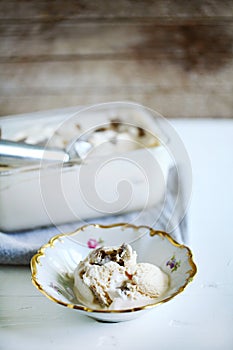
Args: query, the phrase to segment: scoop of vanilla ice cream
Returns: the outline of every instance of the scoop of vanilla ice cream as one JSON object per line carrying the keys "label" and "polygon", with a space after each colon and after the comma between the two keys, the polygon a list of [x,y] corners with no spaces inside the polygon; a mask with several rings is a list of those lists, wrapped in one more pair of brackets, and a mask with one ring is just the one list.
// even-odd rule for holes
{"label": "scoop of vanilla ice cream", "polygon": [[137,254],[132,249],[130,245],[123,244],[119,247],[103,247],[93,250],[84,260],[80,262],[75,271],[74,276],[74,290],[78,299],[89,306],[95,306],[108,307],[116,297],[120,295],[121,291],[120,289],[122,284],[135,269]]}
{"label": "scoop of vanilla ice cream", "polygon": [[140,306],[147,304],[153,303],[157,297],[161,295],[168,287],[168,276],[161,271],[157,266],[147,263],[137,263],[137,255],[130,245],[123,244],[119,247],[102,247],[94,250],[82,261],[78,265],[74,273],[74,291],[78,299],[87,306],[98,308],[123,309]]}
{"label": "scoop of vanilla ice cream", "polygon": [[[82,299],[87,297],[85,287],[88,287],[92,293],[92,297],[88,296],[89,302],[93,303],[97,302],[103,306],[108,306],[112,303],[111,292],[117,290],[125,279],[125,268],[111,261],[101,266],[97,265],[86,266],[85,271],[82,277],[81,283],[82,287],[79,289],[80,285],[81,284],[77,285],[79,291],[82,295]],[[81,278],[79,275],[77,279]],[[75,281],[78,282],[78,280]]]}
{"label": "scoop of vanilla ice cream", "polygon": [[138,263],[136,267],[136,269],[132,277],[132,283],[136,285],[137,287],[137,291],[147,296],[152,297],[156,297],[160,295],[167,289],[168,285],[168,277],[165,273],[164,274],[160,268],[152,264],[148,263]]}

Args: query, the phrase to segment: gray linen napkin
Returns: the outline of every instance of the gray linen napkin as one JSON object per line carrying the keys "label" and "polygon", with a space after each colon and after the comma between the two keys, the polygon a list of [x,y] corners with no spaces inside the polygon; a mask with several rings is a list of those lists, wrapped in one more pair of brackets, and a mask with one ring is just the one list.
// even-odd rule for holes
{"label": "gray linen napkin", "polygon": [[[187,243],[188,238],[187,219],[187,215],[184,216],[184,212],[182,200],[182,195],[179,199],[179,204],[174,217],[174,207],[177,202],[177,196],[181,189],[178,187],[177,175],[175,170],[171,169],[169,173],[167,187],[167,194],[162,209],[157,207],[152,207],[141,212],[133,212],[122,215],[112,216],[105,217],[86,221],[85,223],[97,223],[106,224],[124,222],[128,222],[137,225],[147,225],[159,230],[167,231],[174,239],[180,243]],[[0,233],[0,264],[23,265],[29,264],[32,257],[42,245],[46,243],[54,236],[60,233],[66,233],[74,231],[78,228],[83,225],[83,221],[65,225],[57,227],[53,226],[45,228],[41,228],[29,231],[6,233]],[[174,224],[171,224],[171,217],[175,218]]]}

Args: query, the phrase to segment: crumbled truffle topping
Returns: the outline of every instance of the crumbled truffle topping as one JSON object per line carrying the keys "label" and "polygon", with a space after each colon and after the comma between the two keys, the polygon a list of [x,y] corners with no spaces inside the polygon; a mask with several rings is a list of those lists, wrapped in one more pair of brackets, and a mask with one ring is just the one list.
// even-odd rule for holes
{"label": "crumbled truffle topping", "polygon": [[131,256],[131,252],[129,246],[125,244],[122,244],[119,248],[113,249],[115,248],[110,248],[109,250],[103,247],[101,247],[97,249],[90,254],[90,264],[100,265],[100,266],[105,264],[111,261],[117,263],[121,266],[125,266],[125,262],[129,260]]}

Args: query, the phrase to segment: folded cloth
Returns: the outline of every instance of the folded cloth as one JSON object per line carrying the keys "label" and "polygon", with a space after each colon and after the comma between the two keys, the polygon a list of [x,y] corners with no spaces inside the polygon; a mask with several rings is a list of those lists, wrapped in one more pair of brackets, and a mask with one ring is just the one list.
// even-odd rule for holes
{"label": "folded cloth", "polygon": [[[182,193],[175,169],[173,167],[169,173],[167,187],[166,197],[161,207],[152,207],[146,210],[139,211],[115,216],[109,216],[87,221],[84,223],[97,223],[107,225],[111,223],[124,222],[131,223],[135,225],[145,225],[150,226],[158,230],[162,230],[168,232],[174,239],[180,243],[186,243],[188,239],[187,220],[187,215],[185,215],[185,207],[187,203],[182,203]],[[54,226],[21,232],[4,233],[0,233],[0,264],[23,265],[29,264],[32,257],[42,245],[46,243],[54,236],[60,233],[64,233],[73,232],[84,224],[83,222],[78,222],[59,226]]]}

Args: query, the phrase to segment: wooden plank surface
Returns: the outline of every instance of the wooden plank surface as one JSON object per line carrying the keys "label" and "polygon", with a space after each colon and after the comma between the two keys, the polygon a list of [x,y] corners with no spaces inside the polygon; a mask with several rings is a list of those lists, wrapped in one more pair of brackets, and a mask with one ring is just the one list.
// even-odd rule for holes
{"label": "wooden plank surface", "polygon": [[68,5],[65,1],[0,1],[0,115],[14,114],[46,109],[116,100],[133,100],[155,109],[169,117],[218,117],[229,118],[233,116],[233,50],[232,46],[233,30],[233,1],[227,1],[143,1],[121,0],[117,2],[109,1],[70,1]]}
{"label": "wooden plank surface", "polygon": [[36,1],[32,0],[0,0],[0,18],[7,19],[23,19],[53,21],[58,19],[71,18],[82,18],[87,19],[101,18],[99,19],[112,18],[117,19],[122,18],[127,20],[133,18],[176,18],[186,18],[195,17],[199,18],[208,17],[232,17],[233,13],[233,4],[231,0],[211,0],[207,1],[199,0],[193,0],[189,1],[183,0],[120,0],[116,1],[102,0],[60,0],[52,1],[40,0]]}

